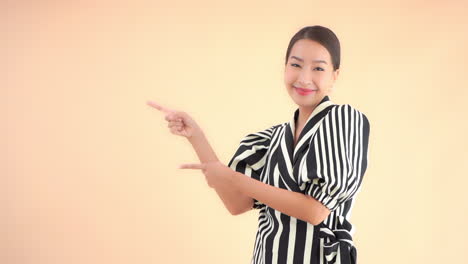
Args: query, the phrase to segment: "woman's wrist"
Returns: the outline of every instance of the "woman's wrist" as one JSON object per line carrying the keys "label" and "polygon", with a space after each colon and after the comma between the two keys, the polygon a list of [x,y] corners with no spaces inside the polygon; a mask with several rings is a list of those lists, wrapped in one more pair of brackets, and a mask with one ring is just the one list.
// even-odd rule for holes
{"label": "woman's wrist", "polygon": [[196,152],[201,162],[212,162],[217,161],[219,160],[210,145],[205,135],[201,129],[199,132],[193,133],[191,137],[189,138],[188,139],[192,146]]}
{"label": "woman's wrist", "polygon": [[192,145],[196,143],[201,141],[201,140],[205,139],[205,135],[203,131],[202,130],[198,130],[195,132],[193,132],[191,136],[186,138],[190,141],[190,142]]}

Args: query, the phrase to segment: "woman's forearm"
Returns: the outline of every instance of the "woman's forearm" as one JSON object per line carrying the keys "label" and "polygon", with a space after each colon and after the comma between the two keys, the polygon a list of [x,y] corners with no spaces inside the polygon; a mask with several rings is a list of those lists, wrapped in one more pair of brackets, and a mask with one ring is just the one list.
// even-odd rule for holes
{"label": "woman's forearm", "polygon": [[222,185],[224,186],[214,188],[220,198],[223,202],[225,206],[232,215],[240,214],[248,210],[252,209],[253,203],[253,199],[245,195],[236,189],[231,186]]}
{"label": "woman's forearm", "polygon": [[[241,213],[247,210],[252,207],[253,203],[253,199],[249,197],[242,193],[233,186],[218,186],[215,190],[229,212],[234,215]],[[215,153],[208,141],[204,133],[200,132],[201,133],[196,134],[189,138],[189,141],[195,150],[199,159],[202,163],[215,161],[219,160]]]}
{"label": "woman's forearm", "polygon": [[258,200],[269,207],[281,212],[282,213],[310,223],[313,225],[318,225],[326,219],[330,213],[328,208],[314,198],[301,192],[297,192],[273,186],[249,177],[244,177],[244,174],[237,172],[233,172],[231,175],[231,184],[237,187],[237,190],[241,191],[243,194]]}

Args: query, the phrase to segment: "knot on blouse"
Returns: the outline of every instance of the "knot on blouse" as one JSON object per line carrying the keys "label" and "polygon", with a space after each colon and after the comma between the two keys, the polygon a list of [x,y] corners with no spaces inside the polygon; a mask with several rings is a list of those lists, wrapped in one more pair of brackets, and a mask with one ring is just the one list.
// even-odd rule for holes
{"label": "knot on blouse", "polygon": [[327,264],[339,264],[337,263],[346,264],[356,264],[357,258],[357,252],[352,239],[351,230],[351,224],[342,216],[338,216],[337,225],[335,229],[331,229],[326,226],[322,223],[322,224],[319,230],[319,237],[323,239],[323,245],[321,242],[321,251],[323,254]]}

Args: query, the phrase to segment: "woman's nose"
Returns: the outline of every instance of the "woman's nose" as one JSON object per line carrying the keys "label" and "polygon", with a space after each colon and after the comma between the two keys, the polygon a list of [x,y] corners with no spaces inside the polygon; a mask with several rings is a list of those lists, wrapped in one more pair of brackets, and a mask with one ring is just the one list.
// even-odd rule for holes
{"label": "woman's nose", "polygon": [[310,85],[312,84],[312,80],[311,75],[307,70],[302,70],[299,76],[298,81],[301,85]]}
{"label": "woman's nose", "polygon": [[298,81],[299,85],[304,88],[310,87],[312,85],[312,81],[308,79],[300,78]]}

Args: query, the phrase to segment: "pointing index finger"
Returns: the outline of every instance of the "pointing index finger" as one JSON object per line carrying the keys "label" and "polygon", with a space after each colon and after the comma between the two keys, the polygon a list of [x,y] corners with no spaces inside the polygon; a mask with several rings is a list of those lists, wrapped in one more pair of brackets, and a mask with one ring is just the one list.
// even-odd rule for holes
{"label": "pointing index finger", "polygon": [[184,169],[204,169],[204,168],[203,164],[183,164],[179,166],[179,168]]}
{"label": "pointing index finger", "polygon": [[155,102],[151,101],[147,101],[147,103],[148,105],[153,107],[157,109],[166,113],[168,113],[172,111],[168,108],[164,107],[159,104],[158,104]]}

